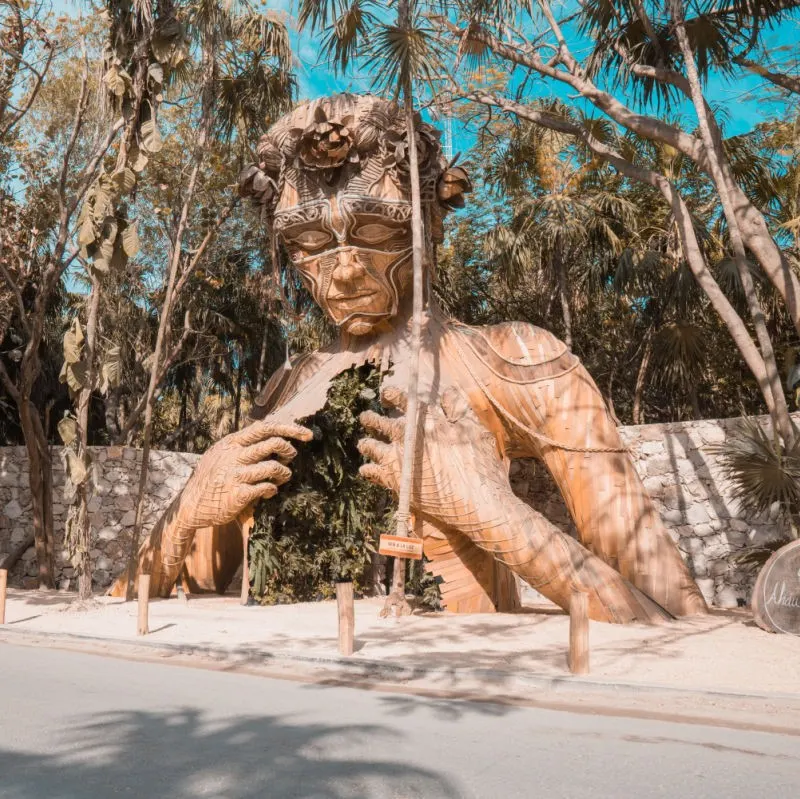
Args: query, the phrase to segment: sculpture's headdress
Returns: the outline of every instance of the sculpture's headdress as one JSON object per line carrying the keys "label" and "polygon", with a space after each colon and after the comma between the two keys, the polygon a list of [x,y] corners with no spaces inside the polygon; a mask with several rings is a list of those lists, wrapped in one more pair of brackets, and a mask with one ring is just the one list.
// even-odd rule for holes
{"label": "sculpture's headdress", "polygon": [[[321,199],[332,192],[346,187],[348,193],[379,197],[386,195],[385,184],[388,180],[406,194],[410,193],[408,140],[404,114],[397,104],[371,95],[340,94],[304,103],[278,121],[261,139],[258,146],[259,163],[247,165],[240,175],[240,193],[260,204],[269,223],[278,206],[302,205]],[[437,235],[443,213],[464,205],[464,194],[472,189],[464,168],[451,166],[444,160],[439,139],[441,133],[416,116],[416,132],[422,200],[430,212],[432,234]]]}

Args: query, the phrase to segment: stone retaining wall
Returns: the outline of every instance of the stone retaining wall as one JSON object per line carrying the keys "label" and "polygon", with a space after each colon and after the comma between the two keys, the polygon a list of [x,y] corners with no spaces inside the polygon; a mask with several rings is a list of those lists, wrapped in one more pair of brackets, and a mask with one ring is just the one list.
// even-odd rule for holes
{"label": "stone retaining wall", "polygon": [[[90,517],[94,532],[94,545],[91,553],[94,563],[94,580],[97,588],[105,588],[122,569],[126,561],[135,519],[135,499],[137,495],[141,453],[138,449],[122,447],[91,447],[94,493],[89,504]],[[0,447],[0,557],[21,542],[31,527],[31,510],[26,453],[24,447]],[[199,455],[186,453],[151,451],[144,528],[148,531],[188,479]],[[54,511],[54,526],[56,537],[56,583],[61,588],[76,588],[72,568],[62,543],[65,521],[71,497],[59,448],[53,447]],[[37,587],[35,553],[31,547],[10,575],[10,584]]]}
{"label": "stone retaining wall", "polygon": [[[777,535],[777,526],[768,520],[753,522],[741,518],[741,511],[725,488],[712,448],[738,427],[737,419],[621,427],[622,438],[631,450],[639,472],[705,596],[715,605],[731,607],[748,599],[754,575],[731,564],[729,555],[742,547]],[[124,566],[134,522],[134,506],[141,452],[129,447],[92,448],[95,492],[90,504],[91,519],[95,535],[93,554],[97,587],[103,589]],[[0,448],[0,557],[22,540],[31,523],[26,455],[23,447]],[[148,530],[186,482],[199,455],[157,451],[152,453],[144,529]],[[517,494],[565,529],[572,527],[565,505],[546,469],[535,461],[518,461],[512,465],[511,480]],[[61,457],[54,447],[55,519],[56,536],[61,538],[69,500]],[[11,584],[34,584],[36,575],[34,551],[30,549],[11,575]],[[57,582],[60,587],[74,587],[73,571],[59,541],[57,545]]]}

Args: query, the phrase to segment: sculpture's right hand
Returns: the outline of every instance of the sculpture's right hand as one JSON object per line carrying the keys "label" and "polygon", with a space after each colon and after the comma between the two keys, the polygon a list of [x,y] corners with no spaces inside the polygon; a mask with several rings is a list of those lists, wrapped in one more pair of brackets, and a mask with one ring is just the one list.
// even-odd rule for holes
{"label": "sculpture's right hand", "polygon": [[293,459],[297,452],[287,438],[308,441],[314,436],[307,428],[294,424],[281,424],[265,419],[227,436],[212,446],[202,457],[180,497],[176,522],[181,527],[194,529],[231,522],[247,507],[260,499],[275,496],[278,486],[290,480],[291,472],[285,464]]}

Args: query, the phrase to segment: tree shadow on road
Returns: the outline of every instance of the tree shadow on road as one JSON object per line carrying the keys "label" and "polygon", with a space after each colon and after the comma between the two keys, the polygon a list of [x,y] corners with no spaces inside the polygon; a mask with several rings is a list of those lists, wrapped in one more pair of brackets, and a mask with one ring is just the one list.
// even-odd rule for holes
{"label": "tree shadow on road", "polygon": [[370,759],[371,744],[378,737],[392,734],[380,725],[337,725],[292,723],[278,716],[252,716],[231,721],[208,718],[194,708],[171,712],[121,712],[93,716],[61,731],[58,744],[45,754],[18,748],[0,750],[0,794],[6,799],[83,799],[116,795],[184,799],[206,796],[233,799],[373,799],[388,797],[447,799],[461,795],[445,777],[410,765]]}

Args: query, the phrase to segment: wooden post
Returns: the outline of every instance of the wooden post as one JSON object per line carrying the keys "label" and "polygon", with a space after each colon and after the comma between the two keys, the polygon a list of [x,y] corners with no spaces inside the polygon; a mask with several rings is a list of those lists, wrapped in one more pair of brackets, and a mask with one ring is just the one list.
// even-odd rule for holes
{"label": "wooden post", "polygon": [[588,604],[588,593],[574,587],[571,592],[570,607],[569,653],[569,667],[572,674],[589,674],[589,627]]}
{"label": "wooden post", "polygon": [[137,635],[145,635],[149,634],[149,625],[148,621],[149,603],[150,574],[140,574],[138,584],[138,612]]}
{"label": "wooden post", "polygon": [[353,654],[354,648],[354,598],[352,582],[336,582],[336,592],[338,615],[338,643],[340,655],[349,656]]}
{"label": "wooden post", "polygon": [[7,589],[7,581],[8,573],[7,569],[0,569],[0,624],[5,624],[5,613]]}
{"label": "wooden post", "polygon": [[254,518],[252,506],[240,515],[239,520],[241,527],[243,547],[242,583],[240,597],[240,603],[245,606],[248,604],[249,598],[249,536],[254,524]]}

